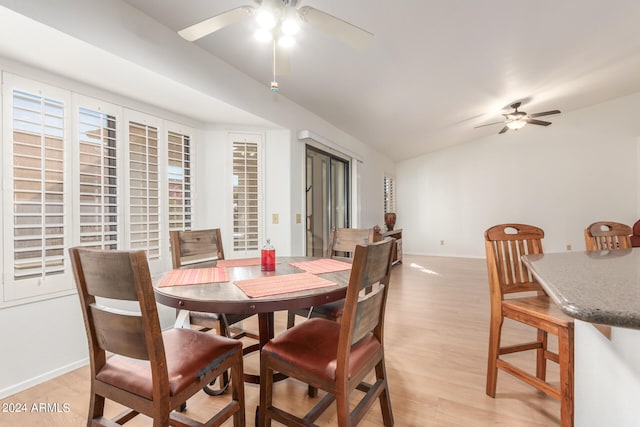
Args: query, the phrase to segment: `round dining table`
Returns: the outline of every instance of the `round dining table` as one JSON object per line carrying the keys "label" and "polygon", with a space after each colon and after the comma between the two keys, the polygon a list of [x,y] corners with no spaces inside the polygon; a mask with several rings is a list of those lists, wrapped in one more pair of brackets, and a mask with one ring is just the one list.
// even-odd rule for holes
{"label": "round dining table", "polygon": [[[274,335],[274,312],[316,306],[346,298],[346,290],[350,275],[350,269],[315,275],[336,283],[332,286],[293,292],[282,293],[254,298],[250,297],[233,282],[272,276],[283,276],[305,272],[289,263],[312,261],[322,259],[313,257],[278,257],[275,271],[262,271],[261,265],[226,267],[228,281],[224,282],[196,284],[162,287],[157,286],[160,280],[154,282],[154,289],[157,302],[180,310],[232,314],[258,314],[258,326],[259,344],[251,350],[260,350]],[[259,376],[245,373],[245,382],[259,384]],[[276,374],[275,381],[285,378]]]}

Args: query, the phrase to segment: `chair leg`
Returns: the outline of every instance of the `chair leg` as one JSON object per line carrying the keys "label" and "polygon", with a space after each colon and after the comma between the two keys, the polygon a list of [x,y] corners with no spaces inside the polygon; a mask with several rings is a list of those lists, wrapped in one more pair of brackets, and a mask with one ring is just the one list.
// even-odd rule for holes
{"label": "chair leg", "polygon": [[268,356],[261,354],[260,373],[260,402],[258,410],[259,411],[258,418],[258,427],[271,427],[271,418],[267,418],[267,408],[270,408],[272,404],[273,380],[273,370],[269,367]]}
{"label": "chair leg", "polygon": [[335,395],[336,403],[337,415],[338,427],[350,427],[350,414],[349,395],[346,387],[343,385],[337,387]]}
{"label": "chair leg", "polygon": [[548,343],[548,333],[538,328],[537,335],[537,340],[542,343],[542,347],[536,350],[536,377],[545,382],[546,378],[546,374],[547,360],[545,356],[545,352],[547,351]]}
{"label": "chair leg", "polygon": [[236,362],[231,369],[231,388],[232,400],[239,402],[240,406],[239,411],[233,415],[233,423],[234,427],[245,427],[246,423],[245,406],[244,383],[243,354],[242,350],[240,349],[235,357],[237,358]]}
{"label": "chair leg", "polygon": [[314,398],[318,396],[318,390],[316,387],[309,385],[308,384],[308,389],[307,393],[310,398]]}
{"label": "chair leg", "polygon": [[163,397],[160,402],[154,401],[153,410],[152,409],[153,417],[152,415],[153,423],[153,427],[162,427],[169,426],[170,413],[169,406],[169,398],[168,396],[165,398]]}
{"label": "chair leg", "polygon": [[487,376],[486,385],[486,394],[495,398],[497,381],[497,360],[499,356],[500,349],[501,327],[502,329],[503,318],[501,317],[497,319],[492,318],[490,325],[489,345],[488,354]]}
{"label": "chair leg", "polygon": [[295,325],[295,313],[291,311],[288,311],[287,318],[287,324],[286,328],[289,329]]}
{"label": "chair leg", "polygon": [[88,412],[89,417],[87,425],[89,427],[93,424],[93,419],[102,417],[104,413],[105,399],[103,396],[99,396],[92,392],[91,395],[90,401],[89,414]]}
{"label": "chair leg", "polygon": [[384,380],[385,386],[380,395],[379,398],[383,420],[383,422],[386,427],[390,427],[394,425],[394,422],[389,392],[384,357],[376,366],[376,376],[378,380]]}
{"label": "chair leg", "polygon": [[563,328],[559,330],[558,339],[558,346],[560,378],[560,385],[561,397],[560,401],[561,407],[560,423],[561,427],[573,427],[574,423],[574,328]]}

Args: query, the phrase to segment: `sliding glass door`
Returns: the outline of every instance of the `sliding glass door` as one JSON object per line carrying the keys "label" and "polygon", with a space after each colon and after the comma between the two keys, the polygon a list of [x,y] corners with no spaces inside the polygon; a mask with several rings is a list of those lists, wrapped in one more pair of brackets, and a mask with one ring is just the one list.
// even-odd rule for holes
{"label": "sliding glass door", "polygon": [[343,159],[307,145],[306,150],[306,228],[307,234],[306,238],[307,246],[306,255],[311,256],[323,256],[329,244],[329,236],[331,228],[349,227],[349,163]]}

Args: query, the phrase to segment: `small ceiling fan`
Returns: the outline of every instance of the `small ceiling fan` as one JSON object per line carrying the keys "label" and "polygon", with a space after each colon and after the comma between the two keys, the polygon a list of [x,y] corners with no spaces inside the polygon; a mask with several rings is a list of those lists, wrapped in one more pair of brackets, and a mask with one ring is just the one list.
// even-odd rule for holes
{"label": "small ceiling fan", "polygon": [[[277,32],[285,36],[294,34],[299,28],[299,23],[303,22],[326,34],[335,38],[355,48],[363,48],[367,46],[373,36],[373,34],[348,22],[315,8],[308,6],[299,6],[300,0],[253,0],[257,5],[247,5],[238,7],[219,14],[183,29],[177,32],[188,41],[194,41],[235,23],[239,22],[250,16],[255,15],[257,21],[261,28],[272,34],[276,38],[280,36]],[[263,31],[262,36],[268,36]]]}
{"label": "small ceiling fan", "polygon": [[502,114],[505,118],[505,120],[478,126],[474,127],[477,128],[499,124],[506,124],[497,134],[502,134],[509,130],[516,130],[521,129],[524,125],[529,124],[548,126],[553,123],[546,121],[536,120],[537,117],[552,115],[562,113],[558,110],[552,110],[538,113],[528,114],[525,112],[517,110],[521,106],[521,102],[515,102],[509,106],[515,110],[510,113]]}

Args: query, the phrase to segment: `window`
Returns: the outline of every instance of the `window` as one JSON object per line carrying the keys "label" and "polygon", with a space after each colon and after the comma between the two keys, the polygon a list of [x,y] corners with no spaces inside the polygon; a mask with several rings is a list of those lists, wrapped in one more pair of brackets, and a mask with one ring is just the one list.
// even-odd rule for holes
{"label": "window", "polygon": [[108,249],[141,249],[146,251],[152,273],[163,271],[170,263],[166,231],[171,228],[190,229],[192,222],[193,177],[192,172],[193,130],[158,118],[3,72],[2,101],[2,148],[0,170],[4,184],[1,201],[3,226],[0,230],[1,249],[3,266],[0,284],[0,307],[13,305],[75,293],[75,286],[69,267],[67,248],[74,246]]}
{"label": "window", "polygon": [[259,196],[261,192],[261,165],[260,146],[261,140],[260,135],[232,135],[233,145],[233,232],[233,252],[238,253],[257,253],[260,247],[261,235],[261,205]]}
{"label": "window", "polygon": [[191,136],[175,131],[170,130],[167,134],[168,140],[168,192],[169,214],[169,230],[190,230],[192,223],[192,205],[191,201],[192,193],[191,154]]}
{"label": "window", "polygon": [[118,221],[119,217],[117,163],[117,121],[115,116],[98,111],[80,107],[78,116],[79,142],[79,203],[80,211],[79,224],[80,230],[79,245],[101,249],[118,249]]}
{"label": "window", "polygon": [[149,262],[160,260],[160,226],[159,173],[159,156],[158,126],[138,121],[128,121],[129,186],[129,245],[131,249],[146,249]]}
{"label": "window", "polygon": [[64,273],[64,218],[65,210],[63,197],[65,188],[64,181],[64,103],[56,100],[20,91],[13,90],[13,163],[14,237],[14,279],[32,278]]}
{"label": "window", "polygon": [[29,297],[55,293],[73,289],[73,283],[68,281],[66,276],[65,246],[69,241],[68,213],[70,214],[67,159],[65,148],[65,139],[68,133],[67,112],[70,97],[68,92],[4,73],[3,97],[4,101],[3,172],[6,185],[3,192],[4,204],[3,253],[4,257],[2,301],[13,301]]}
{"label": "window", "polygon": [[384,179],[383,191],[384,207],[384,213],[396,212],[395,193],[395,183],[394,178],[388,177],[390,176],[385,176]]}

